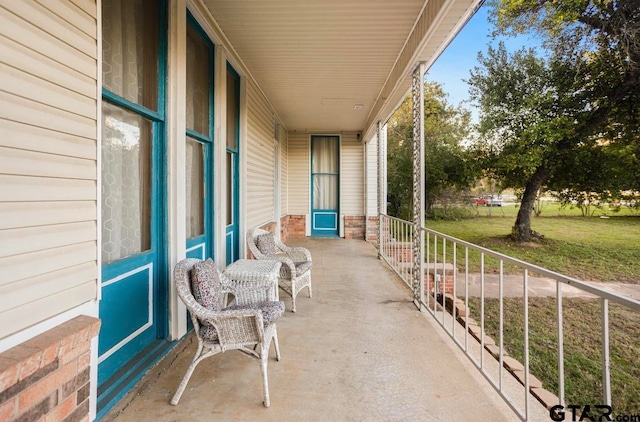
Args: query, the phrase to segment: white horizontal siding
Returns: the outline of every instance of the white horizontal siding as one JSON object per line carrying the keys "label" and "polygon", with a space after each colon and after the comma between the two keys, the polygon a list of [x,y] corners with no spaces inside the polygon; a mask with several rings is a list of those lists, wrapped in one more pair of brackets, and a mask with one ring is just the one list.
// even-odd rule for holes
{"label": "white horizontal siding", "polygon": [[363,143],[356,139],[355,133],[341,135],[341,157],[340,180],[340,213],[349,216],[360,216],[364,215],[364,156]]}
{"label": "white horizontal siding", "polygon": [[247,91],[247,111],[248,115],[247,140],[247,168],[246,175],[247,197],[247,227],[258,226],[273,221],[274,217],[275,167],[275,142],[273,136],[273,112],[268,103],[259,90],[252,82],[248,82]]}
{"label": "white horizontal siding", "polygon": [[290,215],[307,215],[310,211],[310,194],[309,190],[310,182],[310,136],[307,134],[301,134],[294,132],[289,132],[288,137],[288,205]]}
{"label": "white horizontal siding", "polygon": [[378,171],[377,166],[378,142],[377,137],[375,137],[366,144],[366,161],[365,165],[366,171],[366,210],[366,215],[372,216],[378,214],[377,202],[378,194]]}
{"label": "white horizontal siding", "polygon": [[95,299],[97,295],[97,194],[97,115],[97,12],[95,0],[39,0],[27,2],[0,1],[0,101],[0,269],[0,339]]}
{"label": "white horizontal siding", "polygon": [[281,130],[280,133],[280,197],[281,215],[284,216],[288,214],[288,135],[285,130]]}

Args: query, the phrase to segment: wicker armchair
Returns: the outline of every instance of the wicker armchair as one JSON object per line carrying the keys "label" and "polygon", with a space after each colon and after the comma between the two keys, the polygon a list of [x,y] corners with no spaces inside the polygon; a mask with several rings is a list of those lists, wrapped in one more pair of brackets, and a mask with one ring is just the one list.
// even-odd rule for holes
{"label": "wicker armchair", "polygon": [[278,239],[270,232],[257,228],[252,228],[247,233],[246,240],[250,250],[255,259],[262,259],[277,260],[283,263],[280,271],[279,284],[282,289],[292,297],[292,311],[296,313],[296,296],[304,287],[308,287],[309,297],[312,298],[312,289],[311,278],[312,260],[311,255],[308,249],[301,247],[288,247]]}
{"label": "wicker armchair", "polygon": [[[211,260],[203,261],[196,259],[184,259],[177,264],[174,271],[174,276],[178,295],[189,309],[198,343],[197,351],[170,403],[177,405],[196,366],[206,358],[228,350],[239,350],[260,361],[262,375],[265,407],[270,407],[267,372],[268,353],[272,339],[275,346],[276,359],[280,361],[280,353],[277,339],[276,320],[284,314],[284,302],[263,300],[273,295],[274,288],[273,283],[259,283],[236,285],[220,272]],[[242,298],[243,304],[221,309],[223,305],[223,296],[229,292],[237,298]],[[260,301],[251,303],[252,297]]]}

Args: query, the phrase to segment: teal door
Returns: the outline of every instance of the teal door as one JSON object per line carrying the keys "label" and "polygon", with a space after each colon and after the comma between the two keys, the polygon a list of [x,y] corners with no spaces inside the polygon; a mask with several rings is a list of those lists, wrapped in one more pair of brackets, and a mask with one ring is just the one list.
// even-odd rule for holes
{"label": "teal door", "polygon": [[322,236],[337,237],[339,233],[339,211],[338,207],[339,201],[339,136],[311,136],[311,232],[312,236]]}
{"label": "teal door", "polygon": [[239,153],[240,141],[239,137],[240,129],[240,78],[237,72],[227,62],[227,129],[226,152],[226,173],[225,177],[226,191],[226,265],[235,262],[239,257]]}
{"label": "teal door", "polygon": [[153,362],[166,342],[168,273],[165,262],[166,252],[165,206],[166,200],[164,177],[165,132],[164,89],[166,33],[165,8],[156,1],[102,1],[103,53],[103,76],[101,162],[102,281],[99,314],[102,324],[99,335],[98,358],[98,416],[102,414],[130,388]]}
{"label": "teal door", "polygon": [[187,72],[186,83],[186,166],[186,257],[191,258],[205,259],[213,256],[213,217],[212,213],[213,187],[213,68],[214,46],[193,18],[189,13],[188,18],[186,68]]}

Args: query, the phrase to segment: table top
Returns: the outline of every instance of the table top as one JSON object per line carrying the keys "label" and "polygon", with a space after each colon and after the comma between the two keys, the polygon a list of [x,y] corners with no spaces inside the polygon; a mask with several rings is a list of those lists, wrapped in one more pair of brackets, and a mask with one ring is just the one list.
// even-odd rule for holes
{"label": "table top", "polygon": [[228,266],[224,271],[226,276],[233,279],[242,276],[249,274],[254,276],[258,275],[269,276],[273,276],[277,277],[279,274],[281,262],[274,260],[256,260],[240,259]]}

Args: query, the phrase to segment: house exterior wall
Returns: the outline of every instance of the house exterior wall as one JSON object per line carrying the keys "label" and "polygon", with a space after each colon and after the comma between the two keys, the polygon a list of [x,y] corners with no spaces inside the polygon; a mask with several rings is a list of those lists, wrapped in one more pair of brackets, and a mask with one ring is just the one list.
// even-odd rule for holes
{"label": "house exterior wall", "polygon": [[367,216],[373,216],[378,214],[378,166],[378,142],[375,136],[366,144],[365,153],[365,182],[366,186],[365,211]]}
{"label": "house exterior wall", "polygon": [[246,170],[247,210],[247,228],[258,226],[275,220],[274,212],[275,204],[275,180],[276,154],[274,134],[274,112],[256,85],[251,80],[247,80],[247,119],[248,123],[246,145],[247,166]]}
{"label": "house exterior wall", "polygon": [[[378,180],[380,172],[385,172],[386,164],[386,152],[383,150],[386,143],[386,124],[381,131],[381,140],[376,135],[366,143],[364,152],[365,168],[365,203],[366,227],[365,240],[377,242],[379,235],[379,230],[378,203],[380,199],[378,188]],[[383,162],[378,163],[379,148],[383,149],[382,156],[385,157]],[[382,185],[384,201],[386,199],[386,178]]]}
{"label": "house exterior wall", "polygon": [[364,145],[361,141],[357,139],[355,132],[341,135],[341,149],[340,186],[340,213],[346,216],[364,216],[364,161],[363,157]]}
{"label": "house exterior wall", "polygon": [[288,210],[290,215],[307,215],[309,211],[310,192],[309,189],[310,165],[309,134],[294,132],[290,132],[288,136]]}
{"label": "house exterior wall", "polygon": [[[364,239],[366,230],[365,205],[365,164],[364,145],[358,138],[358,134],[354,132],[340,134],[340,199],[341,233],[344,238],[351,238]],[[288,137],[288,216],[287,221],[290,226],[287,235],[293,237],[299,237],[310,234],[305,222],[306,217],[310,212],[310,134],[306,133],[289,132]],[[301,227],[304,222],[306,227]]]}
{"label": "house exterior wall", "polygon": [[[99,99],[98,6],[93,0],[52,0],[45,2],[7,2],[0,10],[0,34],[3,38],[0,54],[0,246],[0,403],[0,420],[9,420],[47,415],[74,414],[80,420],[95,412],[95,403],[89,404],[88,396],[95,393],[95,367],[98,325],[97,312],[99,266],[98,188],[98,121]],[[75,318],[86,318],[89,322],[82,326],[69,322]],[[53,380],[64,380],[69,388],[60,390]],[[83,338],[76,349],[73,344],[78,335]],[[66,371],[68,365],[74,365],[75,372]]]}
{"label": "house exterior wall", "polygon": [[280,176],[279,180],[280,190],[280,217],[286,216],[288,213],[289,203],[288,190],[289,182],[288,178],[289,162],[288,139],[288,132],[282,128],[279,130],[280,138]]}
{"label": "house exterior wall", "polygon": [[0,268],[0,339],[89,301],[97,298],[97,142],[97,35],[96,6],[94,2],[82,2],[85,10],[66,1],[50,1],[43,5],[33,2],[12,2],[0,12],[0,32],[5,38],[0,54],[0,155]]}

